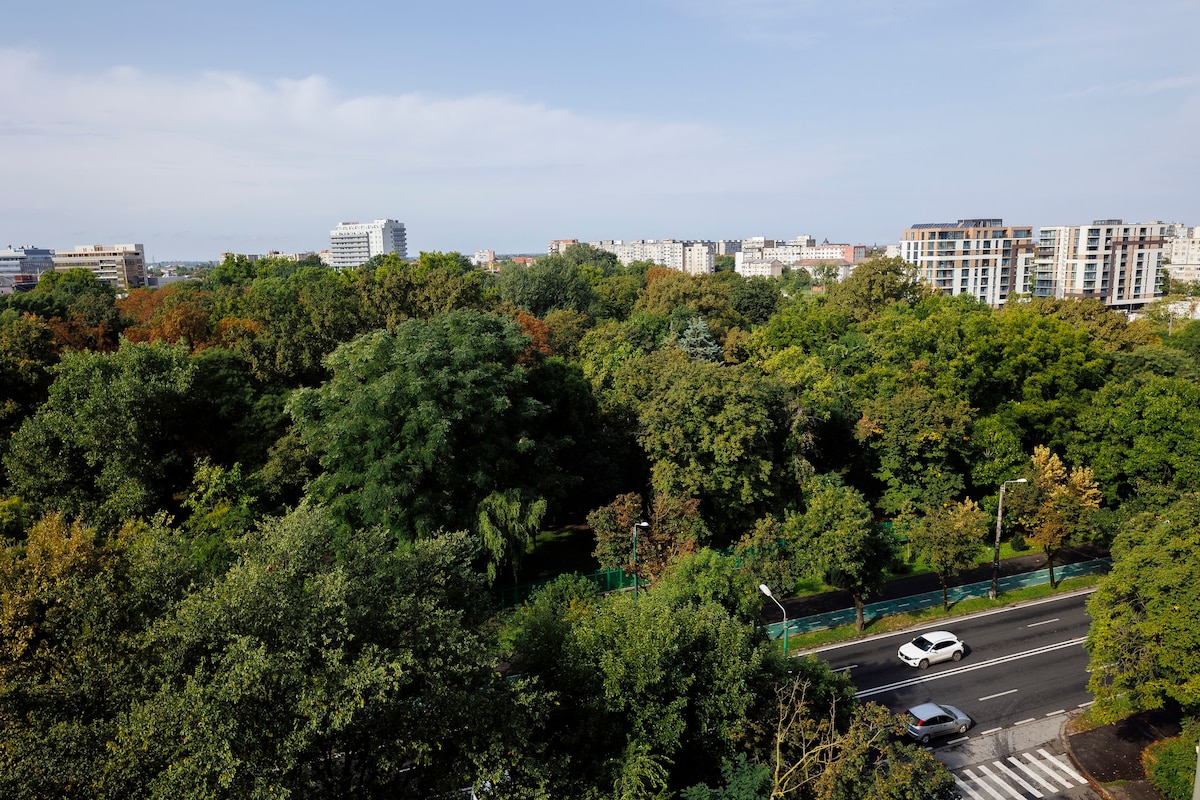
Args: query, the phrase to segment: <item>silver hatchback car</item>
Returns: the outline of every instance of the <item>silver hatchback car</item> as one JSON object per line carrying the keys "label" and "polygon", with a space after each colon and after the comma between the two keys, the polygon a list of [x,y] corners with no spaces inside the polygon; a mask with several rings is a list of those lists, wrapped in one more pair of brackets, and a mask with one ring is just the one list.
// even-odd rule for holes
{"label": "silver hatchback car", "polygon": [[924,703],[908,709],[907,734],[922,743],[928,743],[932,738],[953,733],[965,733],[971,725],[971,719],[959,709],[953,706],[931,703]]}

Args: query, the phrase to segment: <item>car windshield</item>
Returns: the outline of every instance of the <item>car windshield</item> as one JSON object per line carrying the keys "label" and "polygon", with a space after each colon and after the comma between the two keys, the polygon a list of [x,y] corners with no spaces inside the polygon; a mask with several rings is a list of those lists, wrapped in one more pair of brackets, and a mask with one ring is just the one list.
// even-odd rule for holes
{"label": "car windshield", "polygon": [[932,643],[921,635],[912,641],[913,645],[924,651],[928,651],[932,647]]}

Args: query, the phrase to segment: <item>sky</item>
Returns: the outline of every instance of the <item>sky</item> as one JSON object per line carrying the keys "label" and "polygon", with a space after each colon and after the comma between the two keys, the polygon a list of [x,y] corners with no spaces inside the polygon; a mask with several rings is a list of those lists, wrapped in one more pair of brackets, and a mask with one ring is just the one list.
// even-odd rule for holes
{"label": "sky", "polygon": [[139,242],[151,261],[215,259],[220,252],[313,251],[328,247],[329,230],[339,222],[394,218],[406,223],[410,256],[422,251],[542,253],[551,239],[796,237],[869,245],[896,242],[913,223],[995,216],[1015,225],[1076,225],[1101,217],[1200,223],[1200,0],[612,0],[584,3],[544,0],[365,0],[356,4],[243,0],[182,4],[157,0],[40,0],[7,7],[0,62],[0,245],[69,249],[82,244]]}

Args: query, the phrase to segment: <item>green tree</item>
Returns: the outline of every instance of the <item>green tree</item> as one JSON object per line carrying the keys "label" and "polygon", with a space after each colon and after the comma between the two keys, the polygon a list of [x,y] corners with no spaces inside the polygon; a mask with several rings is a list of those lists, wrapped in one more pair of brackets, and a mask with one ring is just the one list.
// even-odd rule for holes
{"label": "green tree", "polygon": [[1112,545],[1113,567],[1087,603],[1092,621],[1086,645],[1090,654],[1088,690],[1095,696],[1097,710],[1106,720],[1118,719],[1133,711],[1158,708],[1169,699],[1178,702],[1192,715],[1200,708],[1200,629],[1193,622],[1200,617],[1200,596],[1194,590],[1200,579],[1200,534],[1194,522],[1200,517],[1200,494],[1187,493],[1159,514],[1141,513],[1118,533]]}
{"label": "green tree", "polygon": [[942,508],[933,510],[921,519],[909,532],[909,541],[913,552],[927,564],[938,576],[941,583],[943,596],[943,608],[948,609],[948,586],[950,578],[962,570],[975,565],[983,548],[983,542],[988,529],[988,517],[973,500],[968,499]]}
{"label": "green tree", "polygon": [[794,486],[807,422],[796,405],[790,405],[777,385],[740,366],[705,363],[665,357],[655,364],[649,389],[640,394],[639,410],[640,432],[638,438],[651,462],[653,484],[657,493],[669,496],[698,498],[702,515],[716,536],[731,541],[772,506],[784,504],[787,486]]}
{"label": "green tree", "polygon": [[457,790],[477,773],[474,756],[487,751],[504,693],[487,644],[464,623],[467,611],[486,610],[482,581],[468,566],[473,548],[467,537],[458,535],[421,542],[409,550],[396,550],[392,537],[378,528],[343,538],[326,510],[303,506],[285,518],[269,521],[239,543],[243,556],[219,581],[191,593],[149,633],[146,666],[159,678],[148,693],[125,712],[109,745],[111,760],[100,779],[112,794],[136,786],[141,797],[334,795],[349,797],[422,796]]}
{"label": "green tree", "polygon": [[876,316],[892,304],[897,302],[910,303],[929,293],[928,287],[919,280],[914,267],[898,257],[888,258],[877,257],[856,265],[848,278],[826,288],[830,304],[843,310],[852,321],[860,322]]}
{"label": "green tree", "polygon": [[102,281],[88,269],[74,268],[62,271],[54,270],[44,273],[31,291],[9,295],[6,301],[7,307],[35,315],[45,321],[53,332],[58,348],[72,350],[114,350],[118,345],[118,337],[123,328],[121,316],[115,304],[116,290]]}
{"label": "green tree", "polygon": [[576,311],[589,314],[596,302],[596,295],[580,266],[564,256],[550,256],[539,259],[529,266],[509,266],[501,270],[497,286],[500,299],[516,307],[526,309],[539,318],[553,311]]}
{"label": "green tree", "polygon": [[722,361],[724,353],[721,347],[713,337],[705,321],[699,317],[693,317],[687,325],[678,335],[675,345],[690,358],[695,361],[714,363]]}
{"label": "green tree", "polygon": [[660,599],[653,589],[635,603],[629,594],[597,598],[588,590],[567,591],[561,586],[536,595],[508,621],[505,654],[540,691],[535,706],[542,711],[525,726],[531,735],[522,751],[511,753],[510,771],[514,781],[525,786],[530,772],[548,764],[540,790],[545,797],[662,797],[700,782],[718,781],[720,764],[745,748],[776,666],[771,648],[752,629],[714,602],[678,602],[676,594]]}
{"label": "green tree", "polygon": [[964,475],[967,471],[972,410],[963,399],[943,399],[919,384],[903,388],[890,397],[881,397],[867,404],[856,428],[856,436],[875,453],[878,465],[874,473],[885,488],[879,504],[889,514],[900,514],[924,508],[935,508],[961,494],[965,486]]}
{"label": "green tree", "polygon": [[865,597],[882,589],[886,570],[895,556],[895,542],[892,535],[873,523],[869,507],[861,494],[853,488],[829,479],[818,479],[812,488],[804,514],[790,514],[785,522],[789,541],[795,541],[797,551],[807,573],[820,578],[830,585],[850,593],[856,609],[856,630],[861,631],[865,626],[863,606]]}
{"label": "green tree", "polygon": [[14,491],[37,508],[60,511],[100,524],[119,524],[122,520],[167,507],[173,494],[187,487],[193,467],[184,446],[189,396],[195,370],[184,348],[159,345],[136,345],[125,342],[116,353],[70,353],[58,364],[47,402],[14,434],[4,461]]}
{"label": "green tree", "polygon": [[338,349],[327,361],[333,377],[319,388],[300,390],[287,405],[303,440],[324,469],[310,484],[310,495],[329,505],[337,516],[354,528],[381,524],[402,539],[422,538],[442,529],[475,529],[482,501],[494,492],[535,486],[532,470],[537,464],[536,422],[546,409],[529,396],[524,358],[528,341],[516,324],[477,312],[456,311],[427,320],[408,320],[391,332],[370,333]]}

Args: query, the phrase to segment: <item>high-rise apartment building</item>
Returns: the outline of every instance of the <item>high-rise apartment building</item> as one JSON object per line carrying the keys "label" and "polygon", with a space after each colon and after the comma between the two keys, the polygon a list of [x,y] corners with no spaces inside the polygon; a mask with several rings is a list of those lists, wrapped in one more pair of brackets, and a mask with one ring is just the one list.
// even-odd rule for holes
{"label": "high-rise apartment building", "polygon": [[369,223],[347,222],[340,223],[330,234],[330,252],[329,265],[335,268],[352,268],[361,265],[374,256],[395,253],[402,259],[407,259],[406,231],[404,224],[392,219],[381,219]]}
{"label": "high-rise apartment building", "polygon": [[901,258],[915,266],[923,279],[947,295],[969,294],[994,307],[1002,306],[1010,294],[1028,292],[1035,247],[1032,228],[1027,226],[1005,226],[1001,219],[960,219],[955,223],[929,223],[915,224],[904,232],[900,248]]}
{"label": "high-rise apartment building", "polygon": [[77,268],[89,269],[98,279],[122,291],[143,287],[146,283],[144,248],[142,244],[82,245],[70,251],[54,251],[52,258],[55,271]]}
{"label": "high-rise apartment building", "polygon": [[1062,298],[1077,297],[1095,297],[1111,308],[1126,311],[1138,310],[1161,294],[1160,274],[1177,228],[1182,229],[1181,225],[1160,222],[1126,223],[1119,219],[1100,219],[1087,226],[1064,226],[1042,227],[1039,232],[1034,279],[1030,293]]}

